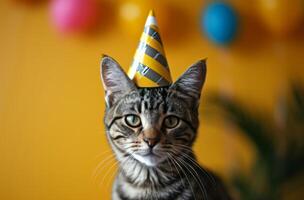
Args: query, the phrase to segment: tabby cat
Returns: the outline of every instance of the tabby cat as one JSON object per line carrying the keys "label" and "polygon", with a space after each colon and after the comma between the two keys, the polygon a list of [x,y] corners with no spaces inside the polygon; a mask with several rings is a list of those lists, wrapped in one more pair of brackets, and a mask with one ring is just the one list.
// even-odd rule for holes
{"label": "tabby cat", "polygon": [[167,87],[139,88],[131,81],[116,61],[105,55],[101,62],[101,78],[105,91],[106,107],[105,120],[107,138],[119,162],[119,170],[113,185],[112,200],[203,200],[226,200],[230,199],[220,181],[213,175],[198,164],[192,149],[197,133],[199,123],[198,116],[198,109],[201,90],[205,81],[206,65],[204,59],[193,65],[174,83]]}

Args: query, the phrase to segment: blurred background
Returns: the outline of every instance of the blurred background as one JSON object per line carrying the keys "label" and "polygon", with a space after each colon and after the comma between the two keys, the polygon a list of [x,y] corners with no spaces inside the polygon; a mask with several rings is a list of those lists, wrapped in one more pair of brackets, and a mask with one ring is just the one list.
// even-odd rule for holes
{"label": "blurred background", "polygon": [[208,72],[200,106],[200,127],[195,149],[199,162],[219,174],[223,178],[236,199],[268,200],[273,199],[301,199],[304,190],[303,155],[304,109],[304,0],[233,0],[229,1],[181,0],[43,0],[1,0],[0,5],[0,178],[0,200],[45,200],[110,199],[111,184],[117,168],[105,136],[103,121],[104,109],[104,95],[99,76],[99,65],[101,54],[107,54],[113,57],[127,70],[132,61],[149,8],[154,8],[159,23],[161,34],[172,75],[174,81],[191,64],[202,58],[208,58]]}

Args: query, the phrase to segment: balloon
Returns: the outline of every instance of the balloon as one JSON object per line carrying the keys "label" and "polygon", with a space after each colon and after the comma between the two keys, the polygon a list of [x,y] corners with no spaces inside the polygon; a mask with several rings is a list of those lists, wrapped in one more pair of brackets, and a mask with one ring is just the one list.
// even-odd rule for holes
{"label": "balloon", "polygon": [[51,13],[51,18],[53,23],[58,31],[64,33],[81,32],[89,30],[97,22],[98,6],[97,2],[94,0],[54,0],[51,5],[50,11]]}
{"label": "balloon", "polygon": [[228,4],[224,2],[213,2],[215,3],[211,3],[202,11],[201,20],[201,26],[204,32],[209,39],[217,44],[221,45],[225,45],[231,42],[235,37],[237,32],[238,26],[238,18],[235,10]]}
{"label": "balloon", "polygon": [[293,1],[287,0],[259,0],[258,8],[261,15],[261,17],[269,29],[271,31],[275,34],[280,35],[285,35],[295,30],[299,25],[303,19],[304,15],[304,1],[302,0],[291,0]]}

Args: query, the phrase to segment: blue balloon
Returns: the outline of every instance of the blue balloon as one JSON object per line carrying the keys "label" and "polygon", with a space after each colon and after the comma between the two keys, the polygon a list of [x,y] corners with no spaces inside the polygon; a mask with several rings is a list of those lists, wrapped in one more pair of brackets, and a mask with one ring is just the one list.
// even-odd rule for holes
{"label": "blue balloon", "polygon": [[209,39],[217,44],[221,45],[225,45],[230,43],[235,37],[237,32],[238,26],[238,18],[235,10],[228,4],[224,2],[213,2],[215,3],[210,3],[203,11],[201,17],[201,26],[204,32]]}

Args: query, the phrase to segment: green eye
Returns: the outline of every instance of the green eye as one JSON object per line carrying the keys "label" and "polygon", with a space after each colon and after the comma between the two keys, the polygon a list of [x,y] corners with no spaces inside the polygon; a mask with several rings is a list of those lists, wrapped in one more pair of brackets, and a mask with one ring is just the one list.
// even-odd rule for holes
{"label": "green eye", "polygon": [[169,129],[176,127],[179,123],[179,118],[174,116],[168,116],[170,117],[166,117],[164,121],[164,126],[167,128],[171,128]]}
{"label": "green eye", "polygon": [[128,115],[125,117],[125,121],[128,126],[135,128],[135,127],[139,127],[141,125],[141,121],[139,117],[135,115]]}

